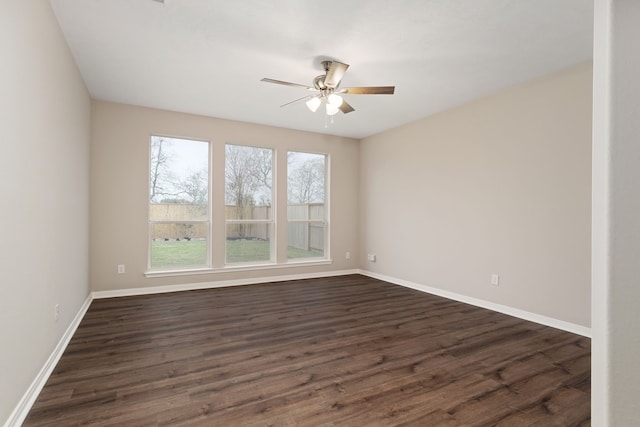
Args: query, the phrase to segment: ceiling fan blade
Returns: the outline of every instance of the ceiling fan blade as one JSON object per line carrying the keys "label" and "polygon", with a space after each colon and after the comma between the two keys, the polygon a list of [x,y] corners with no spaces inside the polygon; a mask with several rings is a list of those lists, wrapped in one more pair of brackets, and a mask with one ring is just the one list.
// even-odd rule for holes
{"label": "ceiling fan blade", "polygon": [[260,80],[263,82],[278,84],[288,86],[297,87],[301,87],[306,89],[315,91],[316,89],[309,86],[305,85],[277,80],[268,78],[264,78]]}
{"label": "ceiling fan blade", "polygon": [[297,102],[314,97],[315,95],[308,95],[303,97],[302,97],[286,103],[280,106],[280,107],[284,107]]}
{"label": "ceiling fan blade", "polygon": [[348,64],[341,63],[336,61],[332,61],[327,71],[326,76],[324,82],[326,86],[330,88],[334,88],[338,86],[344,75],[349,66]]}
{"label": "ceiling fan blade", "polygon": [[352,112],[356,110],[349,104],[349,103],[344,100],[343,100],[339,108],[342,113],[346,114]]}
{"label": "ceiling fan blade", "polygon": [[378,87],[355,87],[343,88],[336,92],[347,94],[394,94],[395,88],[394,86],[380,86]]}

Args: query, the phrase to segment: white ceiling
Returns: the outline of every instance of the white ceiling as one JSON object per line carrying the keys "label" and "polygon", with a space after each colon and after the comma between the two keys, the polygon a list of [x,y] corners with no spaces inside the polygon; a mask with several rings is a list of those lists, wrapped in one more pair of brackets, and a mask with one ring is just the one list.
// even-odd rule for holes
{"label": "white ceiling", "polygon": [[[164,4],[153,0],[50,0],[76,61],[93,98],[276,126],[360,138],[413,121],[496,91],[592,58],[593,0],[235,0],[166,0]],[[325,117],[321,109],[311,114],[302,101],[280,109],[280,105],[308,94],[304,89],[259,82],[263,76],[312,86],[312,78],[322,73],[321,59],[334,59],[351,65],[341,83],[341,87],[396,85],[396,95],[345,95],[356,112],[336,115],[334,122],[325,128]]]}

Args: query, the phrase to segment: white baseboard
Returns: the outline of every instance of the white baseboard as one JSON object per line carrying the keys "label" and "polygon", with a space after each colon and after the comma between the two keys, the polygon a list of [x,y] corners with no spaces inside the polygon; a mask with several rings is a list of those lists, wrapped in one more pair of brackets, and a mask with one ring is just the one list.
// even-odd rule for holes
{"label": "white baseboard", "polygon": [[576,334],[586,337],[591,338],[591,328],[533,313],[503,305],[479,299],[474,298],[432,287],[388,276],[375,273],[365,270],[360,270],[359,273],[366,276],[406,287],[453,300],[488,309],[522,319]]}
{"label": "white baseboard", "polygon": [[173,292],[216,288],[248,285],[297,280],[338,276],[354,274],[360,274],[359,270],[356,269],[352,270],[346,270],[323,272],[288,275],[249,278],[245,279],[225,280],[197,283],[138,288],[103,291],[94,291],[91,296],[96,299],[131,296]]}
{"label": "white baseboard", "polygon": [[22,425],[38,396],[61,357],[84,316],[90,305],[92,300],[91,294],[89,295],[84,302],[47,360],[5,423],[3,427],[17,427]]}

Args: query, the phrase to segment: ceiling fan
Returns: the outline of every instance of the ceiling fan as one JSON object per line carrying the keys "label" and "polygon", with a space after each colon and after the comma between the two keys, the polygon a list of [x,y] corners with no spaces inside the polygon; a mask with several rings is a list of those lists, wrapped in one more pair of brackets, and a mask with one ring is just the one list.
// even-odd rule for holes
{"label": "ceiling fan", "polygon": [[315,93],[281,105],[283,107],[299,101],[306,100],[307,107],[313,112],[317,111],[321,104],[325,102],[327,115],[333,116],[339,111],[345,114],[352,112],[356,110],[340,95],[347,94],[361,95],[366,94],[394,94],[395,86],[359,87],[352,87],[340,88],[339,86],[343,77],[349,66],[350,65],[335,61],[326,60],[321,63],[325,73],[314,78],[312,87],[305,85],[267,78],[260,79],[264,82],[296,87],[301,87]]}

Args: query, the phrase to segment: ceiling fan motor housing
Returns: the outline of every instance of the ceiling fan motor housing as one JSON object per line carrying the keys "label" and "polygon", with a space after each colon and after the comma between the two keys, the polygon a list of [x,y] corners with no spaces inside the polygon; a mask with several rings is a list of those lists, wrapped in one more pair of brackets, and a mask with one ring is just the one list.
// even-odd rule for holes
{"label": "ceiling fan motor housing", "polygon": [[325,75],[320,75],[315,77],[313,80],[313,84],[315,88],[319,90],[323,90],[327,88],[325,84],[326,73]]}

